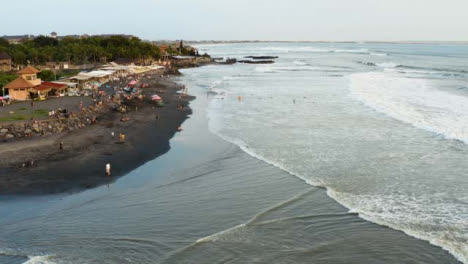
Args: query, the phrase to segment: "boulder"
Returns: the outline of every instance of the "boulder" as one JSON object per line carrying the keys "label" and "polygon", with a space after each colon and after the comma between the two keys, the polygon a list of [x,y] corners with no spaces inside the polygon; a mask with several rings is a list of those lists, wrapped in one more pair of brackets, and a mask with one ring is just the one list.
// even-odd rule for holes
{"label": "boulder", "polygon": [[14,135],[12,134],[7,134],[6,137],[8,139],[14,138]]}
{"label": "boulder", "polygon": [[0,130],[0,133],[7,133],[9,130],[6,128],[4,128]]}

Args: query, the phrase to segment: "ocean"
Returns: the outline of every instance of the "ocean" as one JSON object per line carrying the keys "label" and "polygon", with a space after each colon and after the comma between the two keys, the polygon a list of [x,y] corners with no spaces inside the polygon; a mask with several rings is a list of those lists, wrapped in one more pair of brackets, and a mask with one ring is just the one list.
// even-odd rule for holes
{"label": "ocean", "polygon": [[177,81],[186,85],[189,93],[197,97],[190,105],[194,112],[182,125],[184,129],[170,141],[171,150],[166,154],[141,166],[111,184],[77,193],[41,196],[0,196],[0,263],[16,264],[147,263],[432,263],[468,263],[468,180],[466,176],[468,152],[468,45],[453,44],[331,43],[239,43],[198,45],[199,50],[215,57],[242,57],[252,55],[279,56],[274,64],[260,65],[244,64],[208,66],[183,70]]}
{"label": "ocean", "polygon": [[251,55],[279,56],[275,64],[219,66],[187,71],[188,76],[195,75],[198,83],[218,95],[209,105],[210,128],[223,138],[238,145],[249,154],[288,171],[311,185],[326,187],[328,195],[364,219],[396,229],[444,248],[463,262],[468,263],[468,146],[468,45],[444,44],[339,43],[266,43],[252,44],[199,45],[200,50],[215,56],[239,58]]}

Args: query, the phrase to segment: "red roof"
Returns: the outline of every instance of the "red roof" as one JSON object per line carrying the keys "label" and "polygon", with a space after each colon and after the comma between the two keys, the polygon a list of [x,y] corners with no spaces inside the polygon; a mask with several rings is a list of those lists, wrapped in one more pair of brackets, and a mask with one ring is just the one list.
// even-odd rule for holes
{"label": "red roof", "polygon": [[40,85],[35,87],[34,86],[34,90],[40,91],[45,90],[51,90],[51,87],[49,87]]}
{"label": "red roof", "polygon": [[58,89],[62,88],[66,88],[69,87],[65,84],[56,83],[52,82],[43,81],[40,86],[52,88],[56,88]]}

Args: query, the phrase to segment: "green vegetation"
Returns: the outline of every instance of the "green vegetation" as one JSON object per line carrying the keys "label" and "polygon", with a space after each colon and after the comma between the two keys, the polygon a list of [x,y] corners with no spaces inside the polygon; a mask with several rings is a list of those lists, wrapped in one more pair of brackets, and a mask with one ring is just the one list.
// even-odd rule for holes
{"label": "green vegetation", "polygon": [[43,81],[54,81],[56,80],[56,76],[54,72],[50,70],[42,70],[41,72],[37,74],[38,78],[39,78]]}
{"label": "green vegetation", "polygon": [[[9,73],[0,72],[0,88],[4,87],[4,86],[18,77],[19,76]],[[0,89],[0,96],[2,96],[1,91]]]}
{"label": "green vegetation", "polygon": [[33,39],[27,40],[20,44],[10,44],[5,40],[0,38],[0,52],[6,52],[11,56],[14,63],[25,65],[29,63],[35,65],[40,65],[50,61],[65,61],[77,64],[105,62],[119,58],[125,58],[135,60],[142,60],[161,57],[160,48],[150,43],[141,41],[139,38],[135,37],[128,38],[123,36],[115,36],[105,37],[97,36],[81,38],[66,37],[60,40],[44,36],[40,36]]}
{"label": "green vegetation", "polygon": [[79,73],[81,71],[79,70],[64,70],[56,71],[54,74],[54,71],[48,70],[43,70],[38,74],[38,78],[39,78],[43,81],[53,81],[68,77],[73,76]]}
{"label": "green vegetation", "polygon": [[44,117],[48,116],[49,112],[47,109],[36,109],[38,110],[34,110],[33,117]]}
{"label": "green vegetation", "polygon": [[12,114],[8,114],[6,117],[5,115],[0,117],[0,122],[20,121],[23,120],[30,120],[31,118],[36,119],[40,119],[47,118],[50,112],[46,109],[37,109],[32,112],[26,113],[23,112],[27,110],[26,108],[20,108],[21,113],[16,112]]}
{"label": "green vegetation", "polygon": [[6,117],[0,117],[0,122],[4,122],[15,121],[25,120],[27,119],[26,116],[25,116],[21,114],[16,114]]}

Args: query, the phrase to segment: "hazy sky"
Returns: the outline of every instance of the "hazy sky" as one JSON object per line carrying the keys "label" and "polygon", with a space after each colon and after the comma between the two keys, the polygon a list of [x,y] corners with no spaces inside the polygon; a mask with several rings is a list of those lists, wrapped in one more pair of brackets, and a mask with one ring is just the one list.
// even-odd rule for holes
{"label": "hazy sky", "polygon": [[408,40],[447,40],[464,41],[468,40],[468,0],[280,0],[119,0],[2,0],[3,21],[0,27],[0,35],[27,34],[47,34],[55,30],[61,35],[68,34],[84,34],[119,33],[132,34],[145,39],[155,40],[160,39],[215,40],[330,40],[334,41],[359,40],[399,41]]}

